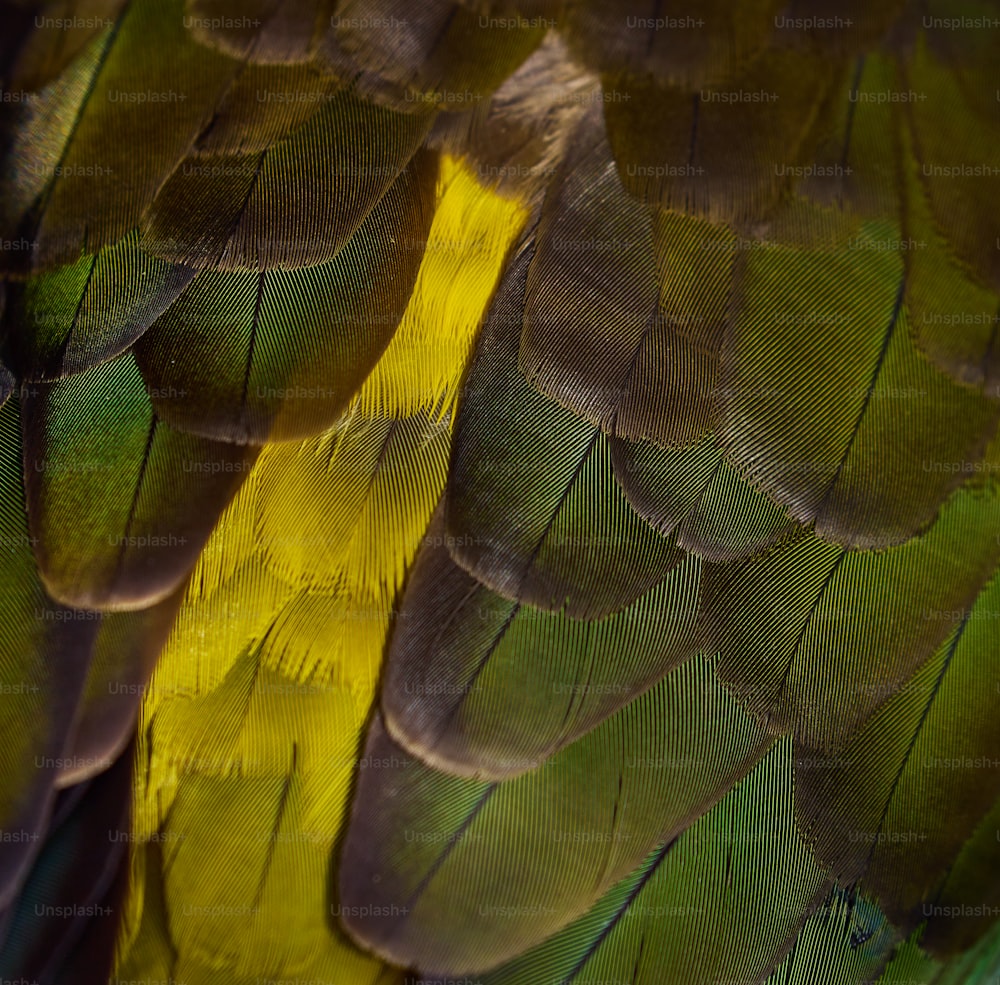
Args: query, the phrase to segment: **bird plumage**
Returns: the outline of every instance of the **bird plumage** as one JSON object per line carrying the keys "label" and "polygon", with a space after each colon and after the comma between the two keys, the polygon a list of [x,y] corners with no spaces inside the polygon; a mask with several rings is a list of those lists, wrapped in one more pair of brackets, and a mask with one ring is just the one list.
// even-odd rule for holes
{"label": "bird plumage", "polygon": [[994,712],[1000,656],[1000,312],[995,3],[987,0],[653,4],[629,0],[432,0],[5,0],[0,129],[0,488],[0,675],[0,972],[46,983],[154,979],[193,983],[474,981],[488,983],[989,983],[1000,969],[1000,727]]}

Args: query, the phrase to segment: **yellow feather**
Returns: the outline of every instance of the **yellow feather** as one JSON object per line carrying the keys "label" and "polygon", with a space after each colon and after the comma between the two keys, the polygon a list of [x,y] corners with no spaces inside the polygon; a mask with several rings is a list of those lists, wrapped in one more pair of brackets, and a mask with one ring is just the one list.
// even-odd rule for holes
{"label": "yellow feather", "polygon": [[453,410],[459,393],[461,376],[509,250],[526,222],[528,212],[520,202],[485,193],[468,167],[457,159],[443,158],[438,190],[439,203],[411,300],[393,340],[359,392],[358,407],[364,415],[409,416],[423,407],[435,407],[442,416]]}

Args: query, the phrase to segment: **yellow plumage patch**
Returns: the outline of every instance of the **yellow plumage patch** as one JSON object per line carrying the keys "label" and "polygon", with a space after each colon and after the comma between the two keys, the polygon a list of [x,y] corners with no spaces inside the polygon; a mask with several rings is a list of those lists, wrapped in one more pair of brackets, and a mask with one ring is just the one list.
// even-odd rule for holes
{"label": "yellow plumage patch", "polygon": [[361,733],[371,708],[395,597],[445,483],[453,410],[467,361],[506,256],[527,217],[524,208],[482,190],[462,163],[444,160],[436,214],[414,294],[400,329],[341,423],[311,440],[266,446],[238,496],[224,513],[193,574],[180,615],[144,698],[140,722],[131,892],[118,969],[119,978],[170,977],[191,983],[261,981],[261,970],[274,969],[276,978],[388,985],[402,979],[340,937],[328,890],[331,860],[357,765]]}

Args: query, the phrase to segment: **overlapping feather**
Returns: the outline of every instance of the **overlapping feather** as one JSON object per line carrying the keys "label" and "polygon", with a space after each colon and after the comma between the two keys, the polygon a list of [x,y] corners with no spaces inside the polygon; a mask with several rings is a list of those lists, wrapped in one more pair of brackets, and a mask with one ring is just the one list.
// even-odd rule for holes
{"label": "overlapping feather", "polygon": [[[996,963],[993,881],[997,743],[988,694],[996,656],[998,370],[995,155],[989,31],[959,45],[947,17],[990,18],[989,2],[704,5],[697,16],[672,4],[429,3],[95,2],[17,5],[3,82],[30,96],[0,121],[4,160],[2,460],[8,622],[0,630],[5,680],[39,688],[3,706],[11,780],[0,792],[3,822],[41,839],[57,804],[46,850],[2,854],[10,937],[3,960],[56,981],[66,960],[107,960],[107,928],[82,945],[78,925],[63,926],[49,955],[18,920],[32,899],[63,899],[68,877],[77,903],[124,889],[121,849],[74,870],[74,833],[122,802],[96,769],[124,749],[141,698],[129,890],[116,974],[210,983],[286,977],[396,983],[402,975],[352,944],[429,975],[481,974],[488,981],[868,980],[920,973],[943,983],[984,980]],[[151,683],[146,678],[178,605],[175,627]],[[974,766],[919,768],[919,758]],[[63,36],[44,25],[74,15]]]}

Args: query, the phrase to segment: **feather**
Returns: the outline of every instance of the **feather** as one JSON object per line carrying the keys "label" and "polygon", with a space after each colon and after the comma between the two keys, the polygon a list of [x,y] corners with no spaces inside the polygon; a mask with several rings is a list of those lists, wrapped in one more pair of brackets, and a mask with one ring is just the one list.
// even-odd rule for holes
{"label": "feather", "polygon": [[92,254],[84,254],[76,262],[33,276],[24,284],[13,283],[10,287],[5,315],[6,348],[8,361],[22,379],[37,381],[85,371],[124,352],[146,331],[189,284],[196,271],[149,256],[138,246],[138,232],[134,229],[127,237]]}
{"label": "feather", "polygon": [[489,590],[452,561],[439,515],[429,528],[411,574],[388,650],[381,705],[387,731],[407,752],[442,770],[479,779],[505,780],[532,769],[631,701],[693,652],[701,564],[689,557],[628,608],[600,620],[579,620],[558,612],[546,612],[507,599]]}
{"label": "feather", "polygon": [[418,8],[401,0],[342,0],[330,22],[336,47],[363,71],[400,89],[404,103],[426,104],[443,111],[468,110],[485,98],[529,56],[555,20],[541,16],[497,16],[495,12],[467,6],[455,0],[425,0]]}
{"label": "feather", "polygon": [[[305,980],[402,985],[403,975],[360,953],[339,933],[326,890],[330,861],[358,767],[358,740],[375,696],[382,654],[393,613],[392,587],[405,570],[444,484],[451,417],[437,415],[441,395],[457,393],[467,353],[507,245],[507,230],[472,252],[484,268],[466,275],[463,302],[435,309],[441,316],[407,330],[407,342],[438,356],[419,379],[428,399],[403,416],[401,403],[422,391],[396,384],[400,354],[385,353],[396,364],[364,400],[384,411],[366,417],[359,397],[343,420],[310,441],[265,446],[249,476],[222,516],[195,568],[172,635],[146,691],[140,733],[134,838],[142,844],[118,975],[241,985],[256,985],[263,969],[283,970]],[[499,204],[471,207],[472,189],[452,161],[438,190],[443,216],[473,239],[502,215],[517,232],[516,211]],[[455,255],[441,248],[425,252],[423,266],[432,268]],[[451,244],[453,233],[440,227],[430,241]],[[373,544],[374,530],[384,531],[384,542]],[[385,409],[405,418],[390,424]]]}
{"label": "feather", "polygon": [[462,379],[486,311],[527,217],[527,210],[519,200],[509,201],[495,194],[486,194],[477,173],[466,163],[444,154],[439,173],[438,200],[419,272],[406,310],[391,341],[358,393],[358,406],[363,415],[408,417],[427,407],[451,419],[462,390]]}
{"label": "feather", "polygon": [[142,338],[136,348],[136,360],[149,386],[157,414],[173,427],[214,440],[259,444],[267,440],[288,440],[317,434],[337,420],[389,341],[407,305],[421,260],[431,218],[436,161],[422,156],[391,187],[336,258],[315,266],[286,270],[267,267],[238,271],[202,270],[187,291]]}
{"label": "feather", "polygon": [[877,974],[887,965],[899,943],[899,934],[880,909],[868,898],[861,896],[853,889],[846,891],[836,886],[821,904],[812,906],[806,911],[810,914],[794,938],[784,959],[767,980],[769,985],[805,985],[824,980],[875,983]]}
{"label": "feather", "polygon": [[984,906],[981,883],[965,858],[954,867],[968,839],[983,843],[976,830],[1000,794],[1000,735],[993,710],[995,693],[989,687],[997,678],[996,638],[991,623],[1000,607],[1000,578],[992,579],[935,653],[874,713],[833,761],[815,760],[810,749],[801,749],[796,771],[796,791],[803,830],[821,862],[843,881],[859,881],[864,891],[873,894],[892,921],[906,932],[927,923],[922,945],[936,953],[953,954],[969,923],[953,919],[953,913]]}
{"label": "feather", "polygon": [[751,710],[782,731],[791,730],[806,745],[825,756],[837,754],[875,710],[913,675],[960,624],[963,614],[995,572],[1000,553],[994,534],[998,524],[996,489],[968,489],[954,495],[929,531],[901,546],[882,552],[851,552],[805,532],[748,561],[704,571],[704,611],[707,630],[721,651],[719,673]]}
{"label": "feather", "polygon": [[[995,89],[995,63],[1000,50],[996,40],[987,36],[958,55],[950,41],[940,40],[933,13],[921,19],[932,24],[919,35],[905,69],[908,87],[928,97],[906,103],[914,154],[920,165],[919,174],[936,225],[946,237],[958,258],[971,269],[977,281],[995,291],[1000,290],[1000,252],[995,248],[996,232],[1000,221],[994,200],[988,193],[989,179],[997,174],[996,136],[997,121],[995,100],[988,99],[987,92]],[[980,15],[995,16],[995,8],[988,4],[972,4]],[[942,46],[951,56],[942,59]]]}
{"label": "feather", "polygon": [[[321,958],[328,966],[335,955],[361,970],[372,963],[331,938],[325,926],[330,914],[324,897],[325,871],[337,828],[319,817],[319,802],[330,809],[344,799],[351,774],[349,763],[337,755],[341,737],[349,733],[355,699],[339,688],[319,683],[310,688],[258,665],[258,655],[252,651],[236,663],[220,687],[209,694],[160,708],[152,735],[153,749],[160,742],[170,749],[175,769],[182,774],[156,832],[163,849],[164,890],[169,900],[191,902],[170,908],[170,933],[184,945],[185,958],[215,968],[229,967],[238,977],[254,973],[259,953],[272,954],[272,960],[289,963],[296,952],[315,965]],[[240,935],[222,934],[226,926],[240,928]],[[177,728],[187,731],[186,742],[178,743]],[[288,694],[298,695],[292,706]]]}
{"label": "feather", "polygon": [[780,9],[780,0],[753,0],[738,7],[718,0],[708,0],[693,7],[675,3],[650,4],[641,0],[580,0],[567,6],[563,27],[573,52],[590,67],[608,74],[628,73],[637,77],[651,76],[659,82],[689,90],[729,77],[756,54],[764,50],[772,31],[771,16]]}
{"label": "feather", "polygon": [[35,542],[26,524],[22,473],[18,399],[9,399],[0,410],[0,596],[3,601],[3,617],[0,623],[0,733],[5,738],[0,747],[0,772],[5,780],[0,788],[0,910],[8,906],[42,845],[55,783],[63,763],[100,618],[96,613],[75,611],[52,601],[46,594],[35,565],[32,549]]}
{"label": "feather", "polygon": [[686,445],[701,437],[711,424],[713,384],[718,374],[718,352],[725,324],[733,255],[726,247],[731,234],[680,214],[654,214],[626,194],[611,162],[598,107],[584,118],[543,208],[529,273],[519,363],[522,373],[544,393],[612,433],[625,438],[648,438],[667,445]]}
{"label": "feather", "polygon": [[[467,156],[475,166],[475,172],[482,186],[497,189],[501,194],[537,203],[556,172],[577,123],[591,105],[602,102],[598,77],[572,60],[560,35],[552,30],[530,56],[487,98],[464,112],[443,113],[438,116],[430,140],[448,152]],[[516,10],[520,16],[531,16],[521,3]]]}
{"label": "feather", "polygon": [[791,42],[805,44],[822,52],[847,52],[867,49],[878,43],[907,6],[906,0],[788,0],[782,12],[774,18],[775,29],[788,34]]}
{"label": "feather", "polygon": [[82,781],[105,771],[129,742],[142,689],[169,628],[179,598],[140,613],[110,614],[64,607],[51,600],[40,583],[32,552],[35,542],[26,523],[17,399],[0,409],[0,480],[5,508],[0,513],[0,541],[4,557],[2,576],[4,612],[0,634],[0,667],[3,675],[0,732],[4,735],[2,768],[5,780],[0,801],[0,908],[7,906],[23,882],[36,855],[43,849],[56,787]]}
{"label": "feather", "polygon": [[[219,104],[208,127],[200,133],[191,154],[181,166],[181,171],[196,169],[199,157],[252,155],[264,152],[293,135],[346,87],[341,81],[324,74],[311,64],[262,65],[251,62],[241,67]],[[207,178],[213,172],[205,169],[193,172]],[[215,183],[220,190],[223,183]]]}
{"label": "feather", "polygon": [[996,922],[990,932],[974,947],[968,952],[946,963],[942,967],[936,962],[925,959],[913,961],[918,972],[936,974],[933,980],[935,985],[989,985],[1000,973],[1000,933]]}
{"label": "feather", "polygon": [[[293,584],[314,588],[343,588],[350,596],[392,599],[403,582],[407,567],[424,535],[425,517],[433,508],[445,483],[450,432],[447,422],[435,422],[424,413],[405,418],[366,418],[355,413],[344,424],[298,446],[291,444],[272,446],[265,449],[256,524],[257,536],[270,567]],[[288,521],[295,516],[294,534]]]}
{"label": "feather", "polygon": [[71,67],[74,61],[104,31],[113,25],[123,6],[125,0],[30,0],[23,2],[14,1],[13,10],[5,10],[5,25],[17,36],[16,25],[23,17],[29,24],[9,58],[4,59],[8,84],[12,90],[37,91],[57,80]]}
{"label": "feather", "polygon": [[694,93],[662,86],[655,79],[612,76],[603,78],[608,139],[623,185],[629,193],[644,200],[751,232],[791,183],[790,177],[813,164],[814,130],[828,94],[841,85],[846,90],[845,66],[793,46],[766,51],[732,77]]}
{"label": "feather", "polygon": [[1000,829],[1000,798],[984,816],[947,871],[944,881],[930,899],[922,904],[920,915],[925,918],[925,926],[919,938],[921,947],[935,956],[949,958],[959,957],[985,939],[995,924],[995,916],[1000,910],[1000,889],[995,878],[1000,852],[1000,839],[997,834]]}
{"label": "feather", "polygon": [[[891,961],[888,962],[882,974],[877,980],[877,985],[891,985],[895,982],[912,980],[919,982],[926,982],[938,985],[947,980],[953,985],[966,985],[967,981],[965,977],[956,978],[943,976],[944,969],[940,963],[922,952],[916,942],[920,932],[916,932],[901,943]],[[986,985],[983,981],[978,985]]]}
{"label": "feather", "polygon": [[77,112],[66,119],[67,137],[36,206],[39,217],[33,256],[36,268],[75,262],[82,252],[94,253],[124,236],[137,225],[165,180],[180,163],[202,129],[208,124],[217,104],[237,69],[237,63],[207,51],[189,39],[183,25],[182,0],[166,0],[162,3],[135,3],[125,6],[119,20],[108,31],[98,67]]}
{"label": "feather", "polygon": [[88,371],[56,382],[35,384],[26,399],[23,414],[25,483],[29,524],[40,573],[52,597],[82,608],[143,608],[170,595],[188,574],[220,513],[250,468],[255,454],[233,445],[214,442],[175,431],[155,416],[148,391],[130,352]]}
{"label": "feather", "polygon": [[[130,746],[110,769],[71,794],[65,811],[48,838],[9,917],[0,947],[0,975],[11,980],[21,979],[47,985],[71,980],[85,985],[94,985],[107,980],[100,970],[111,959],[116,931],[119,900],[125,888],[123,878],[128,856],[128,813],[132,758]],[[70,977],[66,966],[82,952],[97,960],[93,966],[77,966]]]}
{"label": "feather", "polygon": [[[800,199],[862,219],[881,220],[902,215],[903,196],[900,184],[899,107],[889,97],[900,88],[899,67],[894,59],[879,51],[858,56],[850,65],[845,63],[836,85],[830,88],[816,113],[812,128],[804,143],[802,161],[793,167],[789,160],[782,168],[786,188],[793,192],[793,201]],[[896,252],[901,248],[898,241],[881,241],[871,244],[853,241],[849,248]],[[849,32],[832,28],[826,34],[843,36]],[[814,39],[821,32],[817,29],[812,32]]]}
{"label": "feather", "polygon": [[615,476],[633,508],[652,526],[664,533],[675,531],[678,546],[714,562],[724,562],[752,555],[791,534],[798,526],[784,510],[747,481],[723,455],[716,439],[710,435],[690,448],[671,450],[650,442],[629,442],[611,437],[609,443]]}
{"label": "feather", "polygon": [[[797,834],[791,774],[791,744],[783,740],[724,799],[675,840],[658,848],[631,874],[611,891],[583,918],[531,951],[482,978],[483,985],[533,985],[538,982],[558,982],[573,985],[602,981],[655,985],[665,982],[761,982],[780,961],[803,922],[828,925],[827,964],[818,966],[818,978],[798,977],[807,945],[796,947],[798,962],[784,961],[788,976],[777,981],[834,981],[834,960],[861,970],[873,970],[895,941],[876,907],[845,904],[842,893],[826,895],[826,876]],[[851,946],[850,936],[866,933],[863,947]],[[748,933],[747,918],[754,918],[753,933]]]}
{"label": "feather", "polygon": [[[31,269],[38,244],[36,236],[38,216],[30,214],[60,167],[75,125],[102,63],[112,32],[107,26],[96,38],[92,39],[59,76],[37,91],[23,90],[23,101],[2,106],[3,118],[0,140],[4,194],[0,199],[0,225],[9,241],[0,243],[0,256],[5,270],[14,271],[23,276]],[[60,38],[62,34],[49,31],[50,38]]]}
{"label": "feather", "polygon": [[[852,238],[891,239],[899,233],[892,225],[864,223],[845,236],[810,207],[793,220],[833,234],[827,245],[798,249],[785,245],[749,252],[734,300],[731,335],[723,357],[720,443],[735,466],[803,523],[814,522],[817,535],[856,548],[881,548],[902,542],[930,524],[947,495],[961,483],[961,472],[939,466],[942,462],[978,461],[997,426],[1000,404],[957,384],[933,366],[914,346],[903,298],[908,274],[900,254],[850,249]],[[824,331],[803,336],[804,327],[821,325]],[[788,288],[808,281],[808,293]]]}
{"label": "feather", "polygon": [[584,914],[603,894],[641,862],[658,843],[671,840],[720,799],[765,753],[771,741],[718,683],[711,662],[699,657],[682,663],[646,693],[531,772],[503,783],[486,783],[437,772],[392,743],[378,718],[372,726],[360,765],[351,819],[340,853],[338,902],[344,927],[359,943],[393,962],[450,975],[477,973],[509,960]]}
{"label": "feather", "polygon": [[121,955],[115,965],[118,974],[127,980],[147,976],[168,981],[179,957],[170,933],[168,911],[163,888],[162,869],[162,848],[159,840],[143,840],[133,847],[131,854],[131,890],[127,898],[119,946]]}
{"label": "feather", "polygon": [[[350,646],[344,647],[345,622],[335,622],[327,638],[340,641],[340,651],[327,650],[314,636],[318,604],[326,598],[336,612],[344,601],[334,593],[313,592],[313,606],[301,605],[299,593],[286,583],[275,584],[257,540],[244,534],[235,503],[212,538],[243,559],[228,575],[204,560],[193,578],[177,626],[148,689],[139,755],[143,777],[138,786],[135,837],[146,846],[143,878],[146,894],[157,894],[140,916],[145,923],[124,949],[123,964],[150,975],[157,966],[178,980],[252,983],[266,965],[295,969],[308,979],[376,982],[382,966],[350,948],[344,939],[331,935],[332,915],[324,890],[329,860],[354,772],[357,736],[372,699],[389,613],[350,622]],[[225,629],[206,638],[203,625],[212,620]],[[250,479],[244,496],[260,485]],[[214,584],[213,570],[226,581]],[[289,640],[300,649],[289,653]]]}
{"label": "feather", "polygon": [[[395,202],[414,181],[408,165],[430,128],[430,113],[402,114],[364,102],[349,88],[329,93],[318,110],[282,139],[257,152],[234,153],[220,136],[223,152],[196,153],[182,160],[159,190],[143,221],[141,246],[157,257],[203,269],[261,272],[277,266],[285,270],[316,265],[337,259],[380,201]],[[418,187],[422,175],[433,181],[433,157],[414,163]],[[421,238],[408,220],[401,220],[399,233],[408,241]],[[309,96],[316,91],[313,85],[287,90],[290,97]]]}
{"label": "feather", "polygon": [[80,696],[70,744],[65,759],[68,763],[60,772],[57,783],[63,789],[99,773],[123,754],[134,733],[140,705],[157,659],[168,637],[184,592],[180,589],[149,609],[103,615],[91,653],[87,677]]}
{"label": "feather", "polygon": [[200,0],[185,0],[185,25],[198,42],[235,58],[261,64],[283,64],[309,61],[314,53],[319,40],[328,29],[334,4],[330,0]]}
{"label": "feather", "polygon": [[[141,857],[143,897],[140,924],[133,938],[135,947],[127,948],[118,969],[119,976],[125,981],[145,978],[162,981],[184,981],[201,985],[261,985],[259,971],[241,973],[208,955],[193,956],[171,932],[170,914],[163,877],[163,842],[152,839],[137,847]],[[298,961],[293,965],[303,981],[326,982],[348,981],[353,985],[405,985],[405,977],[402,972],[369,960],[361,960],[346,950],[330,948],[322,957],[306,962]],[[231,932],[233,920],[230,916],[229,923]]]}
{"label": "feather", "polygon": [[[907,242],[910,271],[906,297],[913,333],[918,346],[938,366],[958,381],[979,387],[995,399],[1000,395],[1000,296],[996,285],[983,272],[979,261],[970,268],[962,254],[962,244],[955,241],[956,231],[937,214],[941,206],[935,199],[945,181],[926,177],[923,172],[934,167],[921,159],[919,170],[915,163],[905,174],[910,228]],[[941,115],[948,115],[949,110],[938,106]]]}
{"label": "feather", "polygon": [[933,363],[959,382],[980,388],[995,400],[1000,394],[1000,295],[994,290],[977,283],[955,257],[947,242],[936,229],[929,214],[925,195],[919,191],[910,199],[912,230],[906,246],[914,248],[910,261],[912,275],[908,282],[906,300],[916,343]]}

